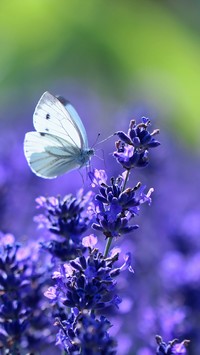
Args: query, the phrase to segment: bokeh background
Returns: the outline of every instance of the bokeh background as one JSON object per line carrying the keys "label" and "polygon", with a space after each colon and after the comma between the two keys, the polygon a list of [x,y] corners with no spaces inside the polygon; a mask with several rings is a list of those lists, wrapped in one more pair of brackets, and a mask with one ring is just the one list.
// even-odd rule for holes
{"label": "bokeh background", "polygon": [[[33,175],[26,163],[23,152],[23,141],[25,132],[33,130],[32,116],[36,103],[46,89],[55,95],[63,95],[73,103],[85,124],[90,145],[94,144],[100,132],[102,140],[117,130],[126,129],[130,119],[148,116],[152,121],[153,128],[161,128],[160,140],[162,144],[152,155],[149,167],[133,176],[133,182],[140,180],[149,187],[153,186],[155,190],[152,206],[144,208],[139,221],[141,227],[139,232],[123,241],[123,249],[133,249],[135,275],[123,280],[121,290],[126,300],[118,316],[118,324],[113,331],[119,339],[119,354],[154,355],[155,343],[154,336],[159,332],[167,341],[174,337],[192,339],[189,355],[200,353],[199,333],[200,315],[200,214],[199,191],[200,171],[199,167],[200,89],[200,2],[181,0],[160,2],[155,0],[125,1],[88,0],[83,3],[79,1],[54,0],[2,1],[0,3],[0,216],[1,231],[14,233],[18,239],[25,242],[37,234],[33,219],[35,212],[35,198],[40,195],[61,195],[75,191],[83,185],[83,179],[77,171],[54,180],[43,180]],[[114,140],[110,139],[98,147],[97,157],[92,161],[93,167],[104,168],[108,166],[109,175],[120,173],[120,168],[112,159],[111,154],[114,149]],[[129,286],[131,281],[133,285],[131,292]]]}

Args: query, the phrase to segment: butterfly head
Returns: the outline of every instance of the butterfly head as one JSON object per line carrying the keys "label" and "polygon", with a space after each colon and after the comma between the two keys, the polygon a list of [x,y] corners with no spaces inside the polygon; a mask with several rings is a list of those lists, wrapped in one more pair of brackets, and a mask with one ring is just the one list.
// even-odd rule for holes
{"label": "butterfly head", "polygon": [[91,158],[94,154],[94,152],[95,154],[94,149],[90,148],[90,149],[81,150],[83,151],[80,153],[78,158],[80,166],[83,167],[81,166],[87,165]]}
{"label": "butterfly head", "polygon": [[94,155],[95,152],[93,148],[87,150],[87,154],[89,158]]}

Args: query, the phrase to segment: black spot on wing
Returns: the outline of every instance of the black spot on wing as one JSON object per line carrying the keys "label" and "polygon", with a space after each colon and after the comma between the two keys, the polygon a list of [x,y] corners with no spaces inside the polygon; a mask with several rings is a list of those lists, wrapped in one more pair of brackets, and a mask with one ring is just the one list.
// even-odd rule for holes
{"label": "black spot on wing", "polygon": [[44,138],[45,134],[46,133],[39,133],[41,137],[42,135]]}
{"label": "black spot on wing", "polygon": [[50,114],[48,113],[47,112],[46,117],[47,120],[50,119]]}

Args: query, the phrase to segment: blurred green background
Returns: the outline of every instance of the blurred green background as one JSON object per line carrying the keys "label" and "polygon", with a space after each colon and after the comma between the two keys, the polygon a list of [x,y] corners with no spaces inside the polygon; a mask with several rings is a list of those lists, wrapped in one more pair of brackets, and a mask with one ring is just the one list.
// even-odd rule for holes
{"label": "blurred green background", "polygon": [[200,59],[199,24],[200,2],[179,0],[173,1],[125,1],[87,0],[83,2],[75,0],[71,1],[63,0],[15,0],[9,1],[1,0],[0,5],[0,119],[9,121],[16,120],[20,123],[20,118],[27,115],[27,120],[31,120],[33,109],[37,101],[43,92],[48,90],[54,94],[64,94],[66,86],[69,94],[71,85],[73,93],[80,86],[81,90],[76,92],[82,97],[85,90],[95,94],[104,108],[102,119],[109,119],[105,112],[110,101],[117,108],[132,104],[139,101],[152,107],[157,120],[161,120],[165,128],[173,133],[181,143],[198,150],[199,145],[200,107],[199,93],[200,89]]}

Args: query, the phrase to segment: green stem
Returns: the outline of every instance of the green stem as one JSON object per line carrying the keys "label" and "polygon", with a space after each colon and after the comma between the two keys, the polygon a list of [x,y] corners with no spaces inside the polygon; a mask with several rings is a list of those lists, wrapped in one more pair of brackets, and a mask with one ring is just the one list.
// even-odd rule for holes
{"label": "green stem", "polygon": [[108,255],[109,250],[112,242],[112,238],[110,236],[107,240],[107,241],[104,253],[104,254],[105,259]]}

